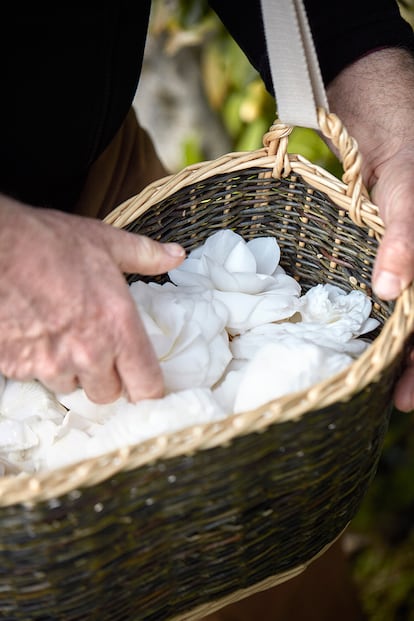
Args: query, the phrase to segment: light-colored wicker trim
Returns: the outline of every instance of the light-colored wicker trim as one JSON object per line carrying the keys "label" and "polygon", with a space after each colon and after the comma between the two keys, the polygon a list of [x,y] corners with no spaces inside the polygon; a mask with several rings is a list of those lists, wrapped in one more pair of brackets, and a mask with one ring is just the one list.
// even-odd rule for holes
{"label": "light-colored wicker trim", "polygon": [[9,475],[0,479],[0,507],[22,502],[30,506],[34,502],[59,496],[77,488],[94,485],[124,470],[131,470],[160,459],[165,459],[227,444],[236,437],[263,430],[272,424],[297,419],[312,410],[326,407],[335,402],[349,400],[355,392],[378,380],[382,369],[392,362],[404,346],[405,339],[414,330],[414,319],[412,311],[414,304],[414,290],[411,286],[398,300],[394,312],[373,344],[347,369],[305,391],[290,394],[254,410],[231,416],[220,421],[190,427],[174,433],[159,436],[137,445],[127,447],[72,465],[35,475],[23,473],[17,476]]}
{"label": "light-colored wicker trim", "polygon": [[[191,184],[206,180],[215,175],[241,171],[254,167],[272,171],[274,167],[274,156],[269,156],[264,148],[251,152],[239,152],[227,154],[218,159],[190,166],[175,174],[156,181],[149,185],[137,196],[127,200],[116,208],[106,217],[105,222],[120,228],[125,227],[160,201],[168,197],[173,193]],[[299,175],[308,183],[316,189],[326,193],[333,202],[351,214],[355,202],[347,193],[347,185],[319,166],[310,162],[301,155],[289,154],[288,158],[292,172]],[[373,228],[377,235],[382,236],[383,232],[383,222],[379,215],[377,207],[366,197],[362,197],[361,206],[355,217],[358,225]]]}
{"label": "light-colored wicker trim", "polygon": [[346,209],[354,222],[359,226],[367,226],[374,229],[377,236],[383,236],[383,223],[377,208],[368,198],[368,194],[362,182],[361,167],[361,158],[356,140],[350,136],[340,120],[336,115],[319,108],[318,117],[322,133],[333,144],[343,165],[344,173],[342,182],[321,167],[312,163],[300,155],[287,153],[288,137],[292,130],[289,126],[275,122],[263,139],[265,147],[254,151],[229,153],[217,159],[198,163],[187,167],[179,172],[152,183],[137,196],[126,201],[107,216],[106,222],[121,228],[133,221],[158,202],[184,187],[207,179],[215,175],[245,170],[250,167],[260,167],[271,170],[275,177],[292,172],[300,175],[304,180],[315,188],[326,193],[339,207]]}
{"label": "light-colored wicker trim", "polygon": [[[80,487],[94,485],[123,470],[131,470],[159,459],[164,459],[226,444],[236,437],[265,429],[271,424],[299,418],[311,410],[322,408],[338,401],[347,401],[357,392],[379,379],[382,369],[392,364],[403,348],[407,338],[414,330],[414,286],[410,285],[396,301],[394,310],[375,341],[349,368],[305,391],[291,394],[252,411],[230,416],[222,421],[195,426],[170,434],[157,437],[136,446],[127,447],[77,464],[33,476],[28,474],[12,475],[0,478],[0,506],[23,502],[28,504],[58,496]],[[345,174],[355,178],[350,186],[300,155],[285,155],[286,140],[279,140],[276,149],[285,167],[288,156],[290,169],[315,188],[325,193],[340,208],[345,209],[359,226],[366,226],[378,240],[382,238],[384,227],[377,208],[365,195],[360,176],[360,163],[357,153],[357,145],[344,131],[340,122],[330,115],[327,120],[321,112],[323,131],[330,135],[347,162]],[[275,154],[271,155],[264,148],[253,152],[231,153],[210,162],[201,162],[151,184],[138,195],[123,203],[106,218],[107,223],[117,227],[124,227],[166,197],[186,186],[222,173],[241,171],[251,167],[259,167],[274,174]],[[285,127],[280,125],[279,130],[284,139]]]}
{"label": "light-colored wicker trim", "polygon": [[302,573],[316,560],[320,557],[342,536],[346,529],[344,529],[333,541],[328,544],[317,554],[307,562],[283,573],[268,578],[246,589],[239,589],[224,597],[218,600],[206,603],[199,606],[187,613],[177,615],[171,618],[170,621],[196,621],[223,608],[228,605],[235,603],[252,595],[280,585],[287,581],[296,577]]}

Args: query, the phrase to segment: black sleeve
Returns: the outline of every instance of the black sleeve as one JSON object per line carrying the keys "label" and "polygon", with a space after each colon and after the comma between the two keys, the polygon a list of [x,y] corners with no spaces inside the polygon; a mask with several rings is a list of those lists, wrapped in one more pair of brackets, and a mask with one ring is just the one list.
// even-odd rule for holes
{"label": "black sleeve", "polygon": [[0,70],[1,86],[0,111],[0,191],[29,204],[71,210],[76,202],[90,165],[106,147],[122,123],[132,103],[141,67],[150,10],[150,0],[92,0],[82,4],[65,1],[57,3],[36,2],[32,3],[4,3],[0,8],[2,35],[0,39]]}
{"label": "black sleeve", "polygon": [[[412,28],[401,16],[396,0],[348,0],[344,1],[326,0],[305,0],[305,5],[325,85],[329,83],[344,67],[373,50],[385,47],[399,47],[414,52],[414,40]],[[269,91],[273,92],[265,41],[265,37],[260,5],[260,0],[250,1],[241,7],[237,0],[209,0],[210,5],[233,37],[238,43],[252,64],[260,73]]]}

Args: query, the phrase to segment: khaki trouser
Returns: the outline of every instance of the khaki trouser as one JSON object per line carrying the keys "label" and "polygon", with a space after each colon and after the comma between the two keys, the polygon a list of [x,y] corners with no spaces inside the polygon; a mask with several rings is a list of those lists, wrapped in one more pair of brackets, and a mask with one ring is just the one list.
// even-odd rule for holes
{"label": "khaki trouser", "polygon": [[114,208],[128,198],[138,193],[153,181],[167,175],[167,171],[159,159],[148,133],[138,124],[134,109],[132,107],[123,124],[113,140],[94,164],[90,171],[75,211],[78,214],[102,219]]}
{"label": "khaki trouser", "polygon": [[[322,556],[311,564],[307,570],[297,577],[281,585],[242,600],[206,617],[203,621],[362,621],[364,617],[360,608],[355,588],[350,578],[345,556],[342,550],[341,543],[337,542]],[[147,132],[139,126],[133,108],[113,140],[94,165],[88,177],[76,210],[78,214],[93,217],[103,218],[114,208],[128,198],[138,193],[151,182],[168,174],[161,162]]]}

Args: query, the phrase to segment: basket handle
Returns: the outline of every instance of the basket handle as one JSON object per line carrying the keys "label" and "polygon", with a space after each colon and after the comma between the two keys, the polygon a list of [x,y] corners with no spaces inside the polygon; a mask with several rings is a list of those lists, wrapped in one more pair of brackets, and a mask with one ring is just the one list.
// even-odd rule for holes
{"label": "basket handle", "polygon": [[361,223],[360,212],[362,195],[369,196],[362,182],[361,165],[361,157],[356,140],[350,136],[339,118],[334,114],[329,112],[327,97],[309,24],[302,0],[261,0],[263,19],[271,73],[278,110],[278,118],[262,140],[270,155],[275,155],[274,177],[287,176],[291,170],[287,153],[288,137],[294,126],[308,127],[322,132],[323,136],[329,140],[336,149],[344,171],[342,179],[346,186],[346,193],[351,199],[350,214],[354,221]]}

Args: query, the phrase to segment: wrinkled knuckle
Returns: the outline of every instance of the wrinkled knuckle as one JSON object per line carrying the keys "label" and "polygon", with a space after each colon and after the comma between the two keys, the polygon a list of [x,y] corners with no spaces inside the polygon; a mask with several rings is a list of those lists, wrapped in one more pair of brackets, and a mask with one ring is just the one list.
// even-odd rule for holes
{"label": "wrinkled knuckle", "polygon": [[111,314],[110,318],[111,324],[111,328],[119,327],[117,329],[122,329],[126,326],[128,326],[135,316],[137,312],[134,304],[131,297],[125,296],[125,297],[117,299],[115,303],[111,304]]}
{"label": "wrinkled knuckle", "polygon": [[144,236],[139,236],[139,244],[137,248],[138,258],[140,260],[146,265],[152,265],[156,268],[159,264],[161,260],[160,248],[158,243],[148,237]]}
{"label": "wrinkled knuckle", "polygon": [[406,258],[413,257],[414,253],[414,247],[412,241],[407,238],[401,234],[402,235],[395,236],[392,241],[392,246],[391,251],[399,257]]}
{"label": "wrinkled knuckle", "polygon": [[0,369],[0,373],[6,377],[18,381],[27,381],[33,379],[35,375],[32,365],[24,364],[19,364],[15,362],[10,362],[3,365]]}
{"label": "wrinkled knuckle", "polygon": [[391,258],[393,262],[396,266],[405,266],[409,267],[414,265],[414,246],[412,242],[404,237],[399,235],[394,237],[389,241],[387,250],[388,250],[387,254],[388,258]]}
{"label": "wrinkled knuckle", "polygon": [[51,357],[44,360],[36,366],[37,368],[35,373],[36,377],[45,382],[48,383],[56,381],[63,373],[63,367],[61,363],[55,358]]}
{"label": "wrinkled knuckle", "polygon": [[137,246],[139,252],[148,256],[153,256],[156,252],[156,246],[151,238],[144,235],[137,235],[135,238],[138,243]]}
{"label": "wrinkled knuckle", "polygon": [[88,370],[99,362],[100,355],[98,347],[93,343],[85,342],[77,345],[73,350],[73,360],[76,368],[82,370]]}

